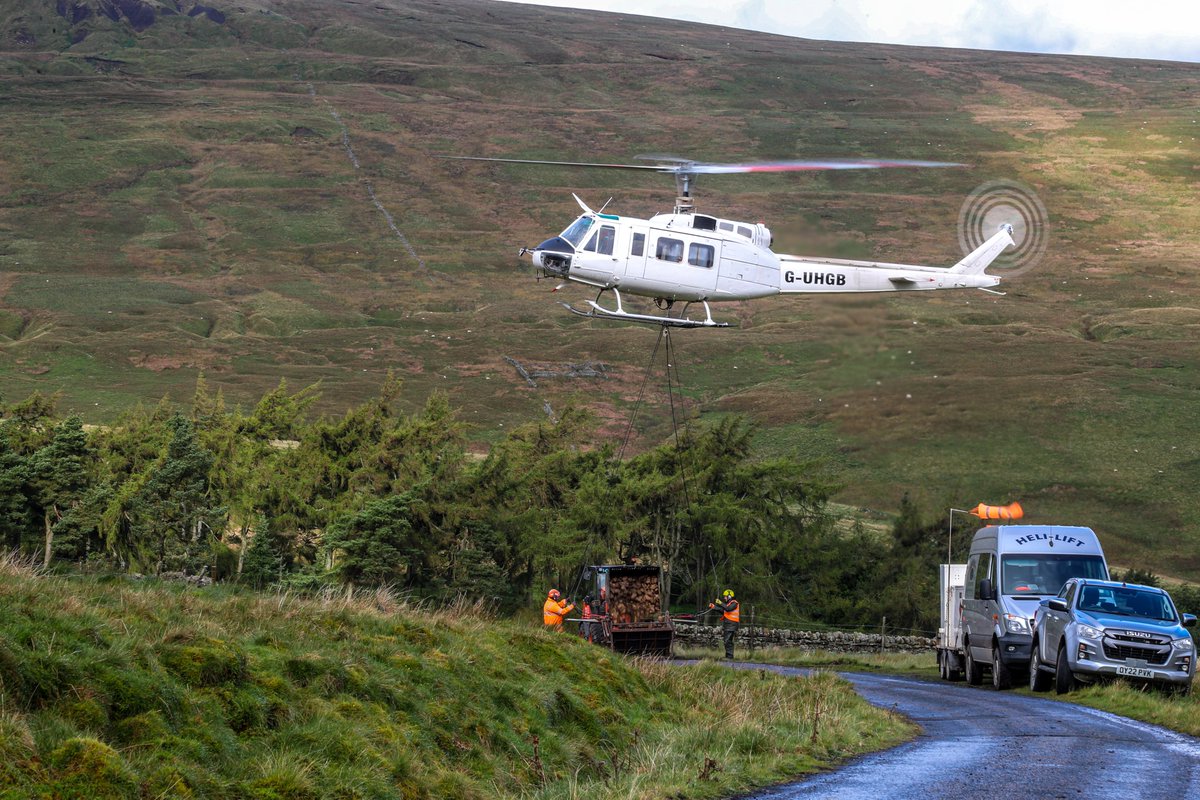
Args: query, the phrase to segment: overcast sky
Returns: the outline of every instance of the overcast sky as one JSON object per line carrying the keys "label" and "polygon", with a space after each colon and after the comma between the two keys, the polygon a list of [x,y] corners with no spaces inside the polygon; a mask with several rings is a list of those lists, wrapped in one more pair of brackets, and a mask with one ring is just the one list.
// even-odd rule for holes
{"label": "overcast sky", "polygon": [[729,26],[815,39],[1159,59],[1200,62],[1200,4],[1195,0],[920,0],[911,3],[900,0],[520,0],[532,4],[614,11]]}

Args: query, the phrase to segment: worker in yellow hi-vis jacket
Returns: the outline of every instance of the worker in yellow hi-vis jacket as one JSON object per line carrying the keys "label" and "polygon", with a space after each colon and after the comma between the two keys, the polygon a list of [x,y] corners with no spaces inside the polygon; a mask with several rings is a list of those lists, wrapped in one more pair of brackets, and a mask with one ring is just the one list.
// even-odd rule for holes
{"label": "worker in yellow hi-vis jacket", "polygon": [[734,642],[740,626],[740,606],[734,595],[733,590],[727,588],[723,592],[721,598],[709,604],[708,609],[719,609],[723,614],[722,625],[723,640],[725,651],[725,658],[730,660],[734,659]]}

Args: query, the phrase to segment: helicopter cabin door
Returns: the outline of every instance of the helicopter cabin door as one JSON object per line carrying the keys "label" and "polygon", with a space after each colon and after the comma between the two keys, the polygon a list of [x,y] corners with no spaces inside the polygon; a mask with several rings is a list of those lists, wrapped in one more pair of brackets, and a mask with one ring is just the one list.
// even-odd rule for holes
{"label": "helicopter cabin door", "polygon": [[645,279],[662,285],[663,297],[671,299],[705,297],[711,295],[716,287],[719,240],[697,237],[681,231],[665,230],[654,230],[649,232],[646,248]]}
{"label": "helicopter cabin door", "polygon": [[630,236],[628,244],[628,257],[626,275],[635,278],[640,278],[645,276],[647,243],[650,237],[648,227],[632,226],[630,230]]}

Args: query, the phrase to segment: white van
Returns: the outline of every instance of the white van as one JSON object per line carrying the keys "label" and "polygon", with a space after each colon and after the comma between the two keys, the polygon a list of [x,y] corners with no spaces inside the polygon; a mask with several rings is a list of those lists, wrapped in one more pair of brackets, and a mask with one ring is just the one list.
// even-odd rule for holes
{"label": "white van", "polygon": [[1031,659],[1031,620],[1041,600],[1055,596],[1070,578],[1109,579],[1109,573],[1099,540],[1091,528],[1070,526],[1003,525],[983,527],[974,535],[964,581],[961,619],[963,666],[967,682],[975,686],[982,682],[984,668],[990,667],[995,688],[1009,688],[1014,672],[1024,678]]}

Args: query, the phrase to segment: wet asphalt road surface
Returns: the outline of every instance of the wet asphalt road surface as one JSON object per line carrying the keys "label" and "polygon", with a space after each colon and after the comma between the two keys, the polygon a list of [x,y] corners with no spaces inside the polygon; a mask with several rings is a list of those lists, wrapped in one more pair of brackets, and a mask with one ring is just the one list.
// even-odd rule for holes
{"label": "wet asphalt road surface", "polygon": [[[1113,800],[1200,799],[1200,740],[1155,726],[1065,702],[944,682],[860,673],[842,673],[870,703],[902,713],[921,726],[924,732],[911,743],[849,762],[838,770],[748,796],[754,800],[790,800],[794,798],[826,798],[876,800],[987,798],[991,800],[1059,799]],[[740,668],[761,669],[800,675],[809,671],[760,665],[737,664]]]}

